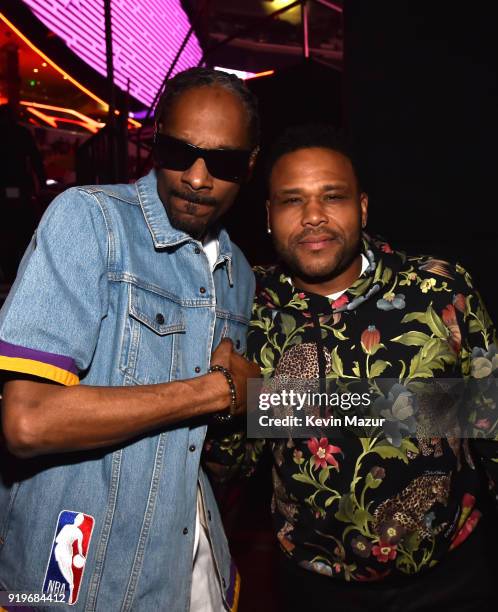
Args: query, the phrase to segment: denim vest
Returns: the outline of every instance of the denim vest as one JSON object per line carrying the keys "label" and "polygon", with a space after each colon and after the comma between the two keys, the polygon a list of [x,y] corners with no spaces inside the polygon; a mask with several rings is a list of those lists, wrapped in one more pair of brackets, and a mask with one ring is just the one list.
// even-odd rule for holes
{"label": "denim vest", "polygon": [[[246,335],[254,289],[254,278],[247,261],[222,228],[219,234],[219,258],[213,274],[201,244],[185,233],[172,228],[158,195],[154,170],[133,185],[94,186],[69,189],[54,200],[45,215],[23,259],[15,283],[0,314],[0,368],[34,375],[63,384],[130,386],[186,379],[207,373],[212,351],[223,337],[230,337],[239,353],[245,351]],[[65,510],[86,514],[94,520],[78,597],[73,606],[59,605],[59,609],[92,612],[159,610],[181,612],[189,610],[197,486],[199,482],[219,580],[227,609],[235,606],[239,580],[229,552],[212,489],[199,461],[207,426],[192,420],[111,448],[18,460],[0,461],[0,588],[13,591],[42,592],[60,513]]]}

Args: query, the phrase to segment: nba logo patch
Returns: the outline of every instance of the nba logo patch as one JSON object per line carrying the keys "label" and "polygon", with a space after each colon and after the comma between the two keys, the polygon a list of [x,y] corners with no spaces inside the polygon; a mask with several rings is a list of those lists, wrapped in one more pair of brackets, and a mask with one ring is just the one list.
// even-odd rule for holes
{"label": "nba logo patch", "polygon": [[91,537],[95,522],[92,516],[79,512],[63,510],[59,515],[43,585],[43,593],[61,596],[67,604],[73,605],[77,602]]}

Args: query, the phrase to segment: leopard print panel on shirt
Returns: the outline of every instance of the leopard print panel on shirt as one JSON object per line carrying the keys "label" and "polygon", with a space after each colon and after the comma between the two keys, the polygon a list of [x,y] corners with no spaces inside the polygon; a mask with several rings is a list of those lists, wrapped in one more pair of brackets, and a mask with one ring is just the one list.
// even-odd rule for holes
{"label": "leopard print panel on shirt", "polygon": [[[417,532],[421,538],[429,539],[437,533],[432,529],[427,519],[427,514],[436,503],[447,504],[450,488],[451,474],[432,474],[421,476],[412,481],[406,488],[394,497],[384,501],[375,509],[373,526],[375,533],[381,534],[382,526],[393,521],[398,523],[408,532]],[[442,526],[439,525],[437,532],[441,531]]]}
{"label": "leopard print panel on shirt", "polygon": [[[282,379],[313,379],[319,377],[318,350],[316,343],[309,342],[300,344],[289,349],[282,355],[274,373],[274,377]],[[330,354],[324,347],[322,349],[325,359],[326,366],[325,371],[326,374],[330,372],[331,364],[331,359]]]}

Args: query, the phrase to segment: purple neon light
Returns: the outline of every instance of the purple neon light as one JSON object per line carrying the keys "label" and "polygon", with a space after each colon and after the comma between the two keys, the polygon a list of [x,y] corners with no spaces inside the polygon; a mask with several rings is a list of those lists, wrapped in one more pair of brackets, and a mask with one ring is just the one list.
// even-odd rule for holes
{"label": "purple neon light", "polygon": [[[179,0],[112,0],[114,66],[115,82],[121,89],[126,90],[129,78],[131,95],[145,104],[150,106],[190,26],[189,19],[182,8]],[[104,5],[103,0],[23,0],[48,28],[65,41],[70,49],[102,75],[106,76]],[[174,73],[197,64],[202,56],[202,51],[196,36],[192,35],[177,64]]]}

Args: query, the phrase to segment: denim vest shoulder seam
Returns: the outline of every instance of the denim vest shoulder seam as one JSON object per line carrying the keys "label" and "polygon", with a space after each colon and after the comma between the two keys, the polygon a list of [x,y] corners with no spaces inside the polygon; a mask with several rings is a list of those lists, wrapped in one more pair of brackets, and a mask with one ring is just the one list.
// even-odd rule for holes
{"label": "denim vest shoulder seam", "polygon": [[107,266],[106,264],[108,275],[116,266],[116,251],[114,233],[112,229],[110,215],[104,202],[100,200],[97,194],[98,192],[83,191],[94,198],[99,208],[103,218],[107,233]]}
{"label": "denim vest shoulder seam", "polygon": [[94,195],[94,194],[101,193],[107,196],[118,200],[125,203],[135,206],[140,206],[139,200],[133,199],[128,199],[120,194],[116,193],[113,191],[105,189],[100,186],[78,186],[77,189],[86,193]]}

